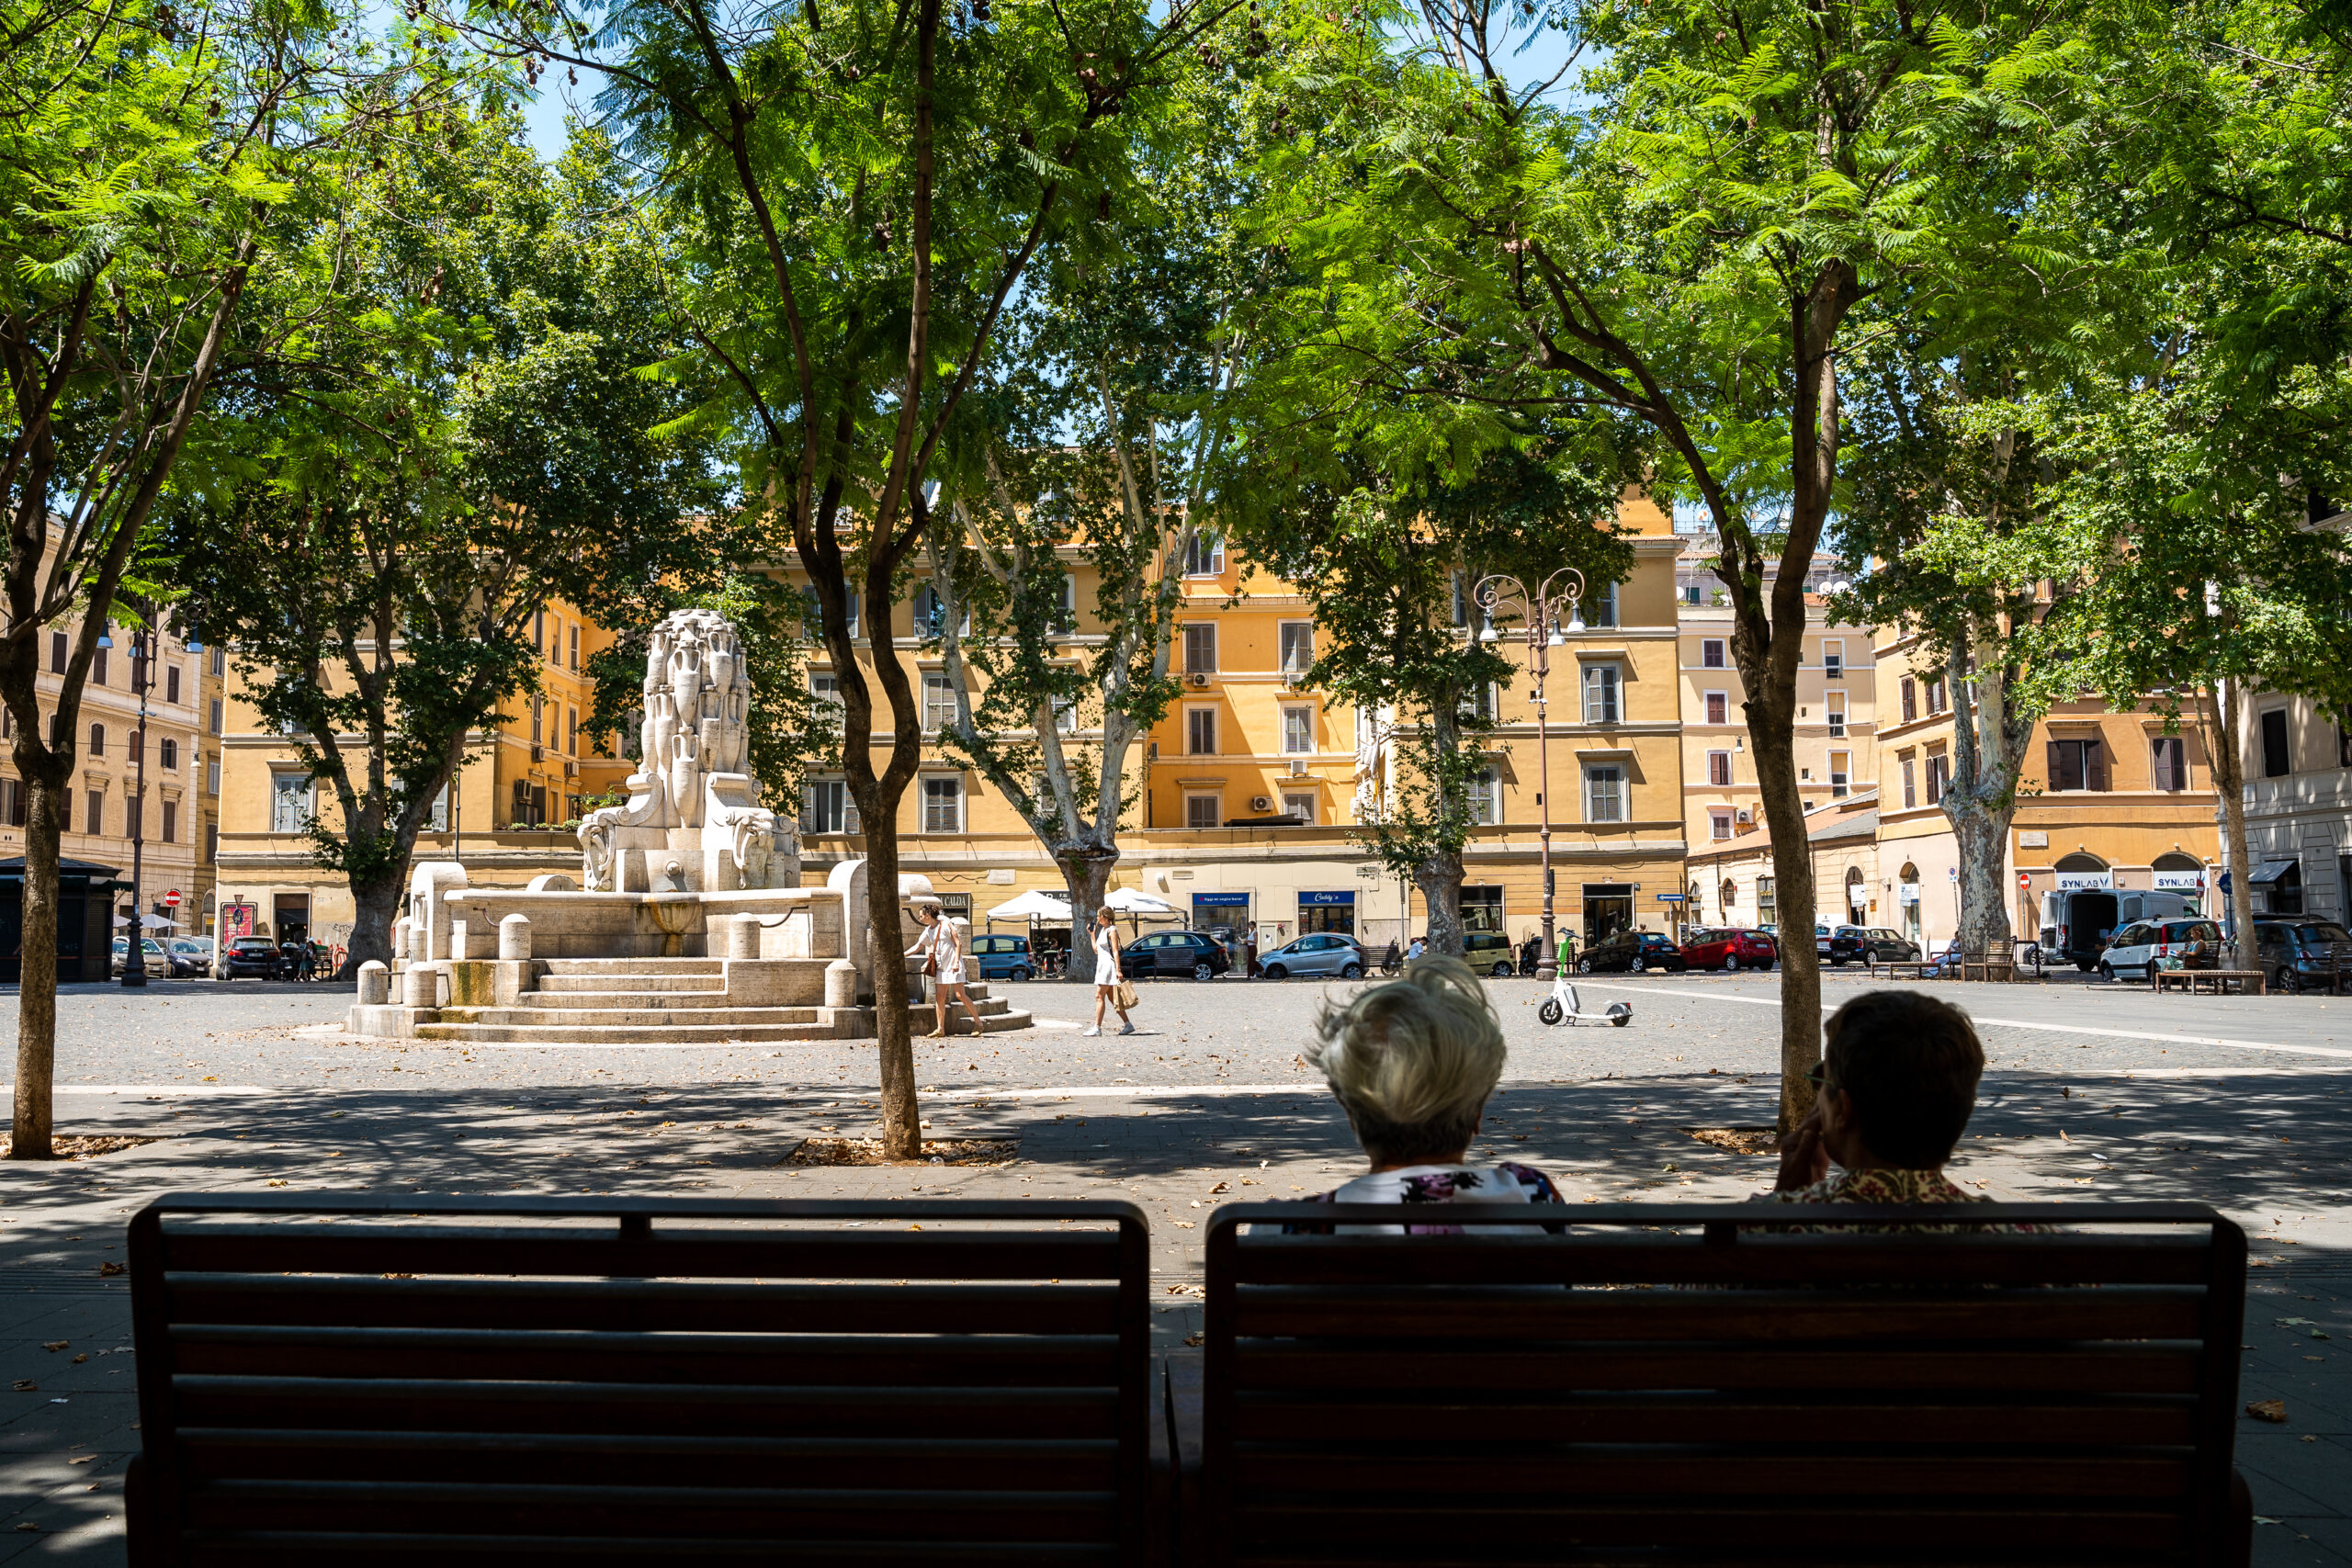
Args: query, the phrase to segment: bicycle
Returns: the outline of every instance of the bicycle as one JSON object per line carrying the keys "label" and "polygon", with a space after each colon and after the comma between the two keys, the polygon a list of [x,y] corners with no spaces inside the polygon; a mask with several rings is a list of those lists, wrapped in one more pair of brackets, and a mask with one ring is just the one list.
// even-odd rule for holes
{"label": "bicycle", "polygon": [[2016,945],[2019,951],[2014,955],[2014,962],[2017,968],[2037,979],[2042,978],[2044,974],[2045,954],[2038,940],[2033,938],[2016,939]]}

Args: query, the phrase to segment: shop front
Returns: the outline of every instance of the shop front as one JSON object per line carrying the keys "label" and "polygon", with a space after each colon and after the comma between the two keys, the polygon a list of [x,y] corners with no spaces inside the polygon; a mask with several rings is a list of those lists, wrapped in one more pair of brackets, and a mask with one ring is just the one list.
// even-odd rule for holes
{"label": "shop front", "polygon": [[1582,885],[1584,942],[1589,948],[1634,925],[1635,887],[1631,884],[1616,883],[1589,884]]}
{"label": "shop front", "polygon": [[1357,893],[1352,889],[1340,890],[1301,890],[1298,895],[1298,927],[1300,934],[1325,932],[1353,936],[1355,932]]}
{"label": "shop front", "polygon": [[1250,893],[1244,891],[1202,891],[1190,894],[1192,929],[1216,937],[1238,956],[1255,939],[1250,921]]}

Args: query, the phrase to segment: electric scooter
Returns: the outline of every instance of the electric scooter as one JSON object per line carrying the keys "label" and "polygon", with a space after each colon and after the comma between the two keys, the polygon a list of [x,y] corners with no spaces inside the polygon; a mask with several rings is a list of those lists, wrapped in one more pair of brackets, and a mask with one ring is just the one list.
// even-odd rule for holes
{"label": "electric scooter", "polygon": [[1622,1028],[1630,1022],[1633,1011],[1629,1003],[1623,1001],[1611,1002],[1600,1014],[1582,1010],[1577,990],[1564,971],[1556,976],[1552,992],[1538,1007],[1538,1019],[1546,1025],[1555,1025],[1564,1021],[1601,1023]]}

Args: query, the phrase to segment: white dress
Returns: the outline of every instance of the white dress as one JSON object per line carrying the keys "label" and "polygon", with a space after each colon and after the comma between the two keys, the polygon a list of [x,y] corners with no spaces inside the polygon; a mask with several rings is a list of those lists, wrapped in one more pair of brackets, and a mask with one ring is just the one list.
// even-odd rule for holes
{"label": "white dress", "polygon": [[1093,938],[1096,959],[1094,984],[1099,987],[1115,986],[1120,980],[1115,932],[1113,928],[1098,927]]}
{"label": "white dress", "polygon": [[932,929],[931,941],[935,965],[934,981],[940,985],[964,985],[965,981],[960,945],[952,928],[943,919]]}

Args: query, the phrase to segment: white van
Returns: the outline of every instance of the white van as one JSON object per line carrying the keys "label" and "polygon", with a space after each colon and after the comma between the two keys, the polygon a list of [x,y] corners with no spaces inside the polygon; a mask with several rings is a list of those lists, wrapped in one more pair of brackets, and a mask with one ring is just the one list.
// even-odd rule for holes
{"label": "white van", "polygon": [[2116,932],[2129,923],[2200,914],[2197,896],[2172,890],[2079,889],[2044,893],[2041,901],[2040,943],[2043,950],[2087,973],[2096,966]]}

